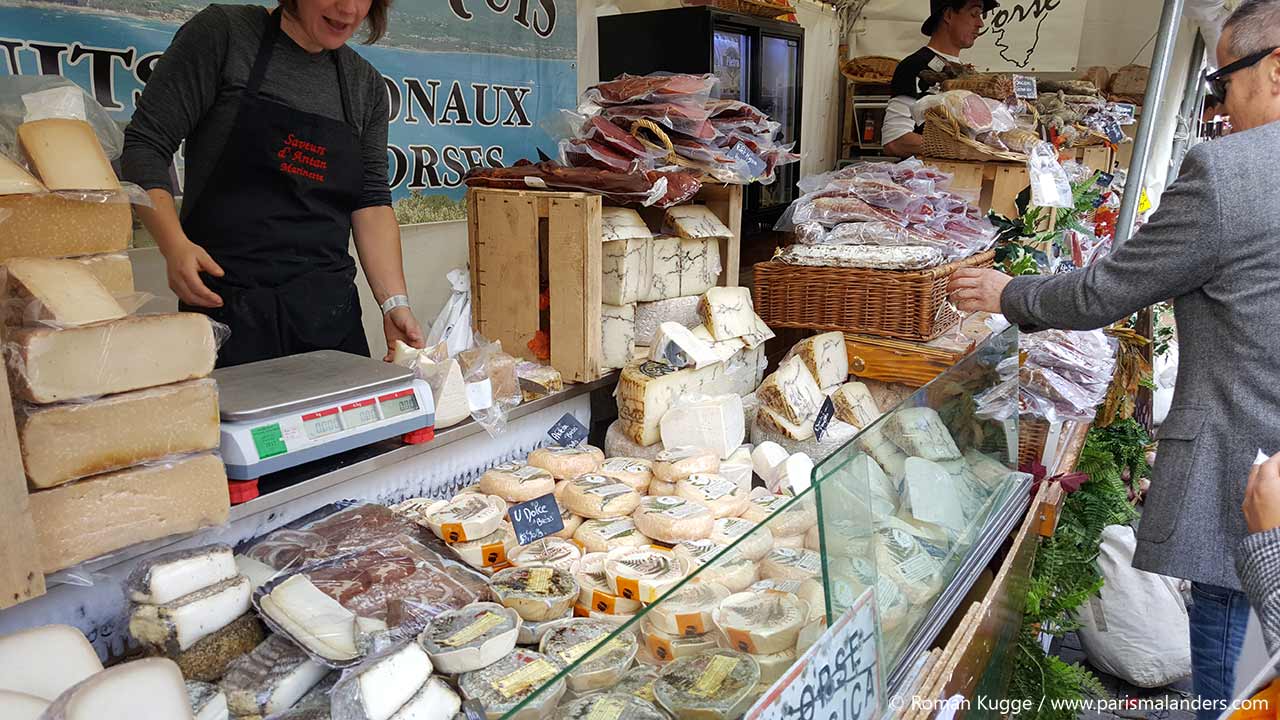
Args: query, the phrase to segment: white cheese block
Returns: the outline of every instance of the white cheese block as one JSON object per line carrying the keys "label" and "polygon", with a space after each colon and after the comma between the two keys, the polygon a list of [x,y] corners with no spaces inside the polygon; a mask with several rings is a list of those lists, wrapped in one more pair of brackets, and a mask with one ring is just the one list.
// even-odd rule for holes
{"label": "white cheese block", "polygon": [[560,501],[568,509],[574,513],[590,519],[617,518],[628,516],[639,506],[641,497],[639,493],[629,485],[623,482],[601,474],[587,473],[567,482]]}
{"label": "white cheese block", "polygon": [[710,508],[702,503],[672,496],[652,496],[644,498],[633,516],[637,529],[646,536],[667,543],[675,543],[685,540],[706,539],[710,534],[714,523],[715,517]]}
{"label": "white cheese block", "polygon": [[751,454],[753,447],[749,444],[743,444],[731,453],[721,464],[719,474],[729,480],[749,491],[753,481]]}
{"label": "white cheese block", "polygon": [[865,384],[858,382],[852,382],[841,385],[831,396],[835,410],[836,417],[860,430],[868,427],[880,417],[881,413],[870,391]]}
{"label": "white cheese block", "polygon": [[555,492],[555,479],[551,473],[543,468],[515,463],[505,463],[494,467],[484,473],[479,480],[479,490],[488,495],[495,495],[513,503],[523,502]]}
{"label": "white cheese block", "polygon": [[746,509],[749,502],[748,488],[717,474],[705,474],[697,473],[676,483],[676,496],[682,498],[702,503],[708,507],[717,519],[738,516]]}
{"label": "white cheese block", "polygon": [[0,196],[7,195],[33,194],[47,192],[47,188],[23,168],[4,155],[0,153]]}
{"label": "white cheese block", "polygon": [[653,466],[654,480],[673,484],[696,473],[718,473],[721,463],[719,454],[708,448],[690,445],[669,446],[656,457]]}
{"label": "white cheese block", "polygon": [[800,358],[823,390],[833,389],[845,383],[849,375],[848,357],[843,332],[828,332],[808,338],[794,345],[788,354]]}
{"label": "white cheese block", "polygon": [[0,690],[30,695],[50,702],[66,690],[92,675],[102,671],[102,664],[93,648],[78,629],[65,625],[45,625],[7,635],[0,636]]}
{"label": "white cheese block", "polygon": [[412,698],[431,676],[433,666],[426,652],[415,642],[409,642],[378,657],[371,659],[354,669],[336,685],[332,694],[332,713],[339,717],[359,717],[368,720],[389,720],[407,702]]}
{"label": "white cheese block", "polygon": [[504,566],[509,562],[510,555],[515,551],[517,538],[510,523],[500,523],[497,529],[489,535],[476,539],[452,544],[450,547],[465,564],[477,569],[486,569]]}
{"label": "white cheese block", "polygon": [[110,396],[95,401],[26,407],[19,415],[18,433],[27,476],[32,488],[44,488],[162,458],[216,449],[220,442],[220,424],[216,383],[208,378]]}
{"label": "white cheese block", "polygon": [[[786,419],[784,415],[768,407],[761,406],[758,411],[755,420],[756,425],[762,432],[780,436],[789,440],[800,441],[812,440],[815,436],[812,421],[808,420],[800,423],[794,423]],[[777,474],[776,469],[773,473],[775,484]]]}
{"label": "white cheese block", "polygon": [[616,518],[587,520],[580,525],[573,537],[589,553],[601,553],[616,547],[640,547],[652,544],[651,539],[640,533],[631,517],[620,517]]}
{"label": "white cheese block", "polygon": [[988,491],[993,491],[1007,481],[1013,471],[995,457],[984,454],[975,449],[970,448],[964,452],[964,457],[972,473]]}
{"label": "white cheese block", "polygon": [[534,450],[528,457],[528,465],[545,469],[557,480],[570,480],[584,474],[595,472],[604,460],[604,452],[587,444],[573,447],[545,447]]}
{"label": "white cheese block", "polygon": [[738,355],[726,363],[719,363],[700,369],[675,370],[666,364],[649,361],[630,365],[622,370],[616,394],[622,428],[631,440],[643,446],[654,445],[660,441],[660,420],[665,413],[682,399],[692,395],[749,394],[759,383],[767,363],[762,347]]}
{"label": "white cheese block", "polygon": [[715,629],[712,616],[715,609],[732,593],[721,584],[700,582],[686,584],[673,592],[660,603],[653,606],[646,615],[647,621],[654,627],[669,635],[678,636],[701,636]]}
{"label": "white cheese block", "polygon": [[905,462],[906,476],[906,487],[912,514],[915,519],[939,525],[958,536],[966,530],[965,499],[960,490],[960,484],[955,482],[951,474],[939,464],[916,457],[911,457]]}
{"label": "white cheese block", "polygon": [[704,325],[717,341],[722,341],[749,335],[756,331],[756,316],[753,305],[750,290],[743,287],[714,287],[705,292],[699,306],[699,313]]}
{"label": "white cheese block", "polygon": [[617,626],[611,622],[586,618],[574,618],[549,630],[539,642],[539,651],[572,666],[567,678],[569,688],[578,694],[602,690],[617,683],[635,658],[639,647],[634,633],[624,632],[610,638]]}
{"label": "white cheese block", "polygon": [[825,400],[824,396],[809,370],[799,358],[794,357],[780,365],[777,371],[765,379],[755,393],[765,407],[773,411],[783,419],[790,423],[811,426]]}
{"label": "white cheese block", "polygon": [[190,707],[195,720],[227,720],[229,713],[226,696],[217,686],[206,682],[200,682],[188,680],[186,685]]}
{"label": "white cheese block", "polygon": [[717,520],[710,537],[711,541],[725,546],[733,545],[736,552],[751,561],[758,561],[767,556],[774,546],[774,538],[767,525],[762,526],[758,523],[738,517],[725,517]]}
{"label": "white cheese block", "polygon": [[700,720],[732,720],[744,714],[756,697],[754,691],[760,679],[760,669],[755,660],[748,655],[730,650],[716,649],[700,655],[675,660],[663,669],[655,686],[655,695],[662,709],[678,718],[696,718]]}
{"label": "white cheese block", "polygon": [[173,654],[185,651],[201,639],[226,626],[249,610],[252,586],[247,577],[236,576],[230,579],[181,597],[165,605],[135,604],[130,615],[129,628],[131,635],[140,642]]}
{"label": "white cheese block", "polygon": [[191,708],[181,671],[173,661],[162,658],[147,658],[117,665],[97,673],[64,692],[46,709],[44,717],[50,720],[192,720]]}
{"label": "white cheese block", "polygon": [[452,500],[432,509],[425,514],[424,523],[439,538],[449,544],[478,539],[490,535],[498,529],[506,515],[507,507],[504,498],[494,495],[468,493],[457,496]]}
{"label": "white cheese block", "polygon": [[86,268],[114,297],[119,298],[132,295],[136,292],[131,261],[127,255],[120,253],[113,253],[70,258]]}
{"label": "white cheese block", "polygon": [[[213,370],[216,350],[211,322],[206,316],[193,313],[132,316],[109,323],[69,329],[31,328],[12,332],[9,358],[15,396],[24,400],[42,404],[124,392],[205,377]],[[91,367],[86,365],[85,358],[94,358]]]}
{"label": "white cheese block", "polygon": [[470,409],[466,393],[466,385],[458,361],[452,358],[440,364],[444,367],[438,371],[442,381],[438,383],[439,390],[437,392],[437,383],[432,383],[435,406],[435,428],[439,430],[451,427],[471,417]]}
{"label": "white cheese block", "polygon": [[632,615],[640,610],[642,606],[640,600],[618,597],[605,569],[607,554],[604,550],[584,555],[575,577],[581,589],[577,604],[595,614],[626,616]]}
{"label": "white cheese block", "polygon": [[[776,414],[766,417],[765,408],[761,408],[751,428],[750,436],[753,443],[773,442],[780,446],[790,454],[803,453],[813,458],[827,458],[856,438],[859,431],[851,425],[832,418],[822,439],[818,440],[811,427],[804,426],[784,425],[786,421]],[[777,432],[774,427],[790,427],[795,429],[786,432]],[[806,435],[805,439],[799,440],[789,436],[797,433]]]}
{"label": "white cheese block", "polygon": [[647,287],[642,288],[640,302],[650,302],[701,294],[714,287],[718,280],[721,269],[719,242],[715,240],[695,240],[664,236],[654,238],[649,246],[650,268],[645,274]]}
{"label": "white cheese block", "polygon": [[46,188],[53,191],[66,190],[120,190],[120,184],[91,125],[84,120],[65,118],[50,118],[21,123],[17,128],[17,139],[23,151]]}
{"label": "white cheese block", "polygon": [[664,446],[669,448],[687,446],[705,448],[714,452],[718,458],[727,458],[741,446],[746,437],[746,430],[741,395],[725,394],[678,404],[667,412],[660,421],[660,433]]}
{"label": "white cheese block", "polygon": [[603,304],[601,308],[602,327],[601,340],[601,366],[603,370],[620,369],[632,361],[635,354],[635,330],[634,325],[635,303],[620,305]]}
{"label": "white cheese block", "polygon": [[765,343],[768,340],[776,337],[775,333],[771,330],[760,316],[756,313],[753,331],[741,337],[745,346],[750,349],[754,349]]}
{"label": "white cheese block", "polygon": [[677,369],[690,368],[703,368],[724,360],[720,354],[714,351],[710,344],[698,339],[688,328],[672,323],[663,323],[659,327],[650,344],[648,357],[651,361],[663,363]]}
{"label": "white cheese block", "polygon": [[271,635],[249,653],[232,661],[220,682],[220,686],[227,699],[228,706],[233,716],[265,716],[284,711],[299,701],[329,673],[327,668],[312,660],[300,649],[283,635]]}
{"label": "white cheese block", "polygon": [[685,328],[701,324],[697,309],[700,299],[699,294],[652,302],[641,302],[636,305],[635,328],[636,345],[647,347],[651,346],[660,325],[669,321]]}
{"label": "white cheese block", "polygon": [[602,273],[601,298],[604,304],[613,306],[632,305],[642,298],[642,293],[648,286],[649,253],[651,252],[651,239],[624,239],[620,240],[604,242],[602,248]]}
{"label": "white cheese block", "polygon": [[643,459],[650,462],[664,449],[659,440],[648,446],[639,445],[629,437],[622,420],[614,420],[606,431],[605,450],[608,456],[612,458],[619,457]]}
{"label": "white cheese block", "polygon": [[778,468],[790,455],[787,451],[775,442],[768,441],[756,445],[752,451],[751,456],[754,473],[765,481],[767,487],[777,487],[776,477]]}
{"label": "white cheese block", "polygon": [[671,553],[651,548],[616,548],[607,554],[604,569],[616,596],[651,604],[681,581],[686,575],[686,566]]}
{"label": "white cheese block", "polygon": [[497,661],[514,649],[522,620],[515,611],[495,603],[482,602],[471,604],[464,608],[446,611],[432,618],[417,640],[430,657],[436,673],[458,674],[482,668]]}
{"label": "white cheese block", "polygon": [[239,573],[231,548],[224,544],[215,544],[160,554],[149,558],[138,565],[131,573],[126,582],[129,599],[134,602],[160,605],[177,600],[188,594],[234,579]]}
{"label": "white cheese block", "polygon": [[887,421],[883,430],[884,435],[909,456],[921,458],[932,461],[960,460],[961,455],[949,431],[935,410],[927,407],[914,407],[897,410]]}
{"label": "white cheese block", "polygon": [[462,701],[458,694],[441,678],[433,676],[420,688],[416,694],[391,716],[390,720],[453,720],[461,708]]}
{"label": "white cheese block", "polygon": [[542,566],[508,568],[495,573],[491,582],[491,589],[503,605],[514,610],[527,622],[538,623],[565,617],[571,610],[580,593],[580,589],[571,572],[554,567]]}
{"label": "white cheese block", "polygon": [[620,693],[614,688],[609,692],[592,694],[576,699],[560,709],[558,717],[563,720],[600,720],[604,718],[612,718],[616,720],[667,720],[668,716],[651,703],[633,695]]}
{"label": "white cheese block", "polygon": [[646,491],[653,478],[653,465],[651,460],[641,458],[620,456],[607,459],[601,466],[597,473],[624,483],[641,493]]}
{"label": "white cheese block", "polygon": [[651,240],[653,235],[637,211],[629,208],[613,207],[607,206],[602,208],[601,215],[602,232],[601,237],[605,243],[615,241],[637,239]]}
{"label": "white cheese block", "polygon": [[795,495],[800,495],[812,485],[812,477],[814,469],[814,462],[805,453],[797,453],[788,457],[777,470],[776,477],[776,483],[778,487],[786,490]]}
{"label": "white cheese block", "polygon": [[729,239],[733,237],[733,233],[712,210],[702,205],[682,205],[668,209],[664,221],[664,228],[669,229],[682,238],[697,239]]}
{"label": "white cheese block", "polygon": [[123,318],[127,314],[111,294],[83,264],[70,260],[36,258],[14,258],[5,263],[7,281],[4,296],[10,321],[16,325],[45,325],[55,327],[74,327]]}
{"label": "white cheese block", "polygon": [[702,566],[695,577],[695,582],[721,584],[732,592],[742,592],[746,590],[759,579],[758,563],[751,561],[731,550],[724,553],[718,558]]}
{"label": "white cheese block", "polygon": [[[461,675],[457,683],[464,697],[480,703],[488,720],[507,718],[514,720],[535,720],[548,717],[565,694],[565,682],[560,680],[547,684],[566,667],[559,659],[521,648],[517,649],[493,665]],[[519,712],[511,712],[537,692],[537,697]]]}
{"label": "white cheese block", "polygon": [[779,547],[775,547],[761,563],[761,574],[765,579],[788,580],[802,580],[819,577],[821,571],[821,556],[814,551]]}
{"label": "white cheese block", "polygon": [[552,567],[570,574],[576,571],[582,555],[582,550],[578,545],[570,540],[555,538],[545,538],[521,547],[511,552],[509,559],[514,567]]}
{"label": "white cheese block", "polygon": [[718,648],[717,632],[713,631],[700,636],[685,636],[665,633],[646,620],[641,629],[642,640],[648,657],[652,659],[652,664],[666,663],[676,659],[696,656]]}
{"label": "white cheese block", "polygon": [[356,658],[361,654],[356,646],[356,615],[321,591],[303,573],[287,579],[258,600],[260,610],[287,633],[293,640],[318,656],[335,661],[344,661]]}
{"label": "white cheese block", "polygon": [[773,495],[762,489],[757,488],[752,491],[748,508],[741,517],[754,522],[767,524],[775,538],[802,536],[818,522],[816,506],[812,495],[797,499],[789,496]]}

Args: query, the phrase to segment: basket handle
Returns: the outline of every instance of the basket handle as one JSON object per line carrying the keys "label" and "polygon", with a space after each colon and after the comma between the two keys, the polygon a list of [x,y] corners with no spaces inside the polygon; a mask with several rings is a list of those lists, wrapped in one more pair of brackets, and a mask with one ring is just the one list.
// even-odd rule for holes
{"label": "basket handle", "polygon": [[650,120],[646,119],[638,119],[632,123],[631,134],[635,138],[643,140],[641,131],[648,131],[660,142],[662,147],[670,154],[674,154],[674,147],[672,142],[665,132],[657,124]]}

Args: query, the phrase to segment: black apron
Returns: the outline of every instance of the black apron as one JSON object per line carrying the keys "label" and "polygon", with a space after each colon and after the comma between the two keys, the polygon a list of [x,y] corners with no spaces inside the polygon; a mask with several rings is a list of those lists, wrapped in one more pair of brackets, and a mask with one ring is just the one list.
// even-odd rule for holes
{"label": "black apron", "polygon": [[368,356],[369,350],[363,327],[359,297],[354,281],[357,269],[348,249],[352,215],[364,182],[360,138],[352,123],[349,95],[337,52],[332,52],[340,87],[344,122],[305,112],[260,97],[259,91],[281,30],[279,7],[271,15],[241,100],[236,120],[212,176],[182,223],[188,238],[206,250],[226,273],[221,279],[202,274],[205,284],[224,299],[220,309],[180,305],[181,310],[199,312],[229,326],[232,334],[217,356],[219,368],[316,350],[333,349]]}

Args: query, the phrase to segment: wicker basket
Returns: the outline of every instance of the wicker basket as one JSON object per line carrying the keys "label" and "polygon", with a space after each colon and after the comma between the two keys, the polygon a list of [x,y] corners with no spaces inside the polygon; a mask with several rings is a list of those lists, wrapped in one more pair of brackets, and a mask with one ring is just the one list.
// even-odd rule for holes
{"label": "wicker basket", "polygon": [[933,340],[957,325],[960,318],[954,306],[946,302],[948,281],[955,270],[970,267],[992,267],[995,252],[988,251],[958,262],[930,269],[913,271],[894,271],[846,268],[795,266],[775,261],[754,265],[754,300],[757,311],[768,326],[835,331],[921,342]]}
{"label": "wicker basket", "polygon": [[1018,426],[1018,458],[1019,468],[1029,467],[1034,463],[1038,463],[1042,460],[1050,429],[1050,424],[1045,420],[1024,415],[1019,417]]}
{"label": "wicker basket", "polygon": [[991,161],[1026,162],[1027,158],[1025,154],[998,150],[968,137],[961,129],[956,121],[943,108],[935,108],[926,113],[924,135],[924,148],[922,156],[931,158],[982,162]]}
{"label": "wicker basket", "polygon": [[707,4],[722,10],[748,15],[773,19],[794,13],[796,9],[788,5],[780,5],[758,0],[710,0]]}
{"label": "wicker basket", "polygon": [[1015,97],[1013,76],[1009,74],[978,74],[944,81],[941,86],[943,91],[966,90],[987,98],[995,99],[1002,102]]}
{"label": "wicker basket", "polygon": [[887,85],[891,83],[899,62],[896,58],[884,56],[862,56],[846,60],[841,66],[841,72],[847,80],[858,84],[881,85]]}

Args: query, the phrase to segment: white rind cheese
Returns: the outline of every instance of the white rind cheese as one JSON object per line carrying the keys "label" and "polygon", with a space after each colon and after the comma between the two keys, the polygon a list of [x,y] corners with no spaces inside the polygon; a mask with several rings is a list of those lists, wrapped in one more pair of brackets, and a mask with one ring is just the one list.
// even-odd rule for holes
{"label": "white rind cheese", "polygon": [[809,488],[812,483],[812,477],[815,465],[808,455],[801,453],[797,453],[788,457],[776,471],[776,483],[777,487],[798,496]]}
{"label": "white rind cheese", "polygon": [[555,538],[544,538],[513,551],[508,560],[516,567],[533,567],[542,566],[555,568],[572,575],[581,559],[582,552],[579,546],[571,541]]}
{"label": "white rind cheese", "polygon": [[184,596],[235,578],[239,573],[231,548],[223,543],[165,553],[149,558],[133,570],[126,582],[129,598],[133,602],[160,605],[172,602]]}
{"label": "white rind cheese", "polygon": [[486,667],[510,653],[515,647],[522,621],[515,611],[498,604],[481,602],[460,609],[447,611],[433,618],[419,636],[417,641],[429,656],[437,673],[458,674]]}
{"label": "white rind cheese", "polygon": [[777,487],[776,478],[777,470],[790,454],[782,447],[773,441],[766,441],[756,446],[752,451],[751,456],[754,473],[763,479],[767,487]]}
{"label": "white rind cheese", "polygon": [[505,499],[499,496],[468,493],[458,496],[444,504],[428,511],[425,515],[425,524],[437,537],[450,544],[482,538],[495,532],[502,523],[507,511]]}
{"label": "white rind cheese", "polygon": [[710,508],[716,519],[739,516],[747,507],[749,503],[748,489],[717,474],[704,474],[698,473],[690,476],[676,483],[676,497],[703,503]]}
{"label": "white rind cheese", "polygon": [[732,593],[721,584],[700,582],[701,583],[687,583],[650,609],[646,616],[647,621],[654,627],[671,636],[701,636],[715,629],[712,617],[714,610]]}
{"label": "white rind cheese", "polygon": [[732,239],[733,233],[709,207],[702,205],[680,205],[668,209],[664,221],[664,227],[671,230],[680,237],[691,239]]}
{"label": "white rind cheese", "polygon": [[642,294],[648,283],[646,276],[651,239],[622,239],[603,243],[601,260],[602,264],[602,273],[601,296],[603,303],[614,306],[631,305],[642,299]]}
{"label": "white rind cheese", "polygon": [[835,410],[836,417],[860,430],[868,427],[880,417],[881,413],[870,391],[864,383],[858,382],[850,382],[840,386],[831,396]]}
{"label": "white rind cheese", "polygon": [[677,369],[692,368],[700,369],[725,360],[723,356],[714,350],[711,345],[698,338],[688,328],[670,322],[660,325],[650,344],[648,357],[650,361],[663,363]]}
{"label": "white rind cheese", "polygon": [[545,447],[534,450],[528,457],[528,465],[546,470],[557,480],[570,480],[584,474],[595,472],[604,460],[604,453],[597,448],[587,445],[570,447]]}
{"label": "white rind cheese", "polygon": [[609,552],[603,568],[615,595],[622,598],[651,604],[681,581],[687,574],[685,565],[670,553],[650,548],[618,548]]}
{"label": "white rind cheese", "polygon": [[356,645],[357,632],[356,615],[319,590],[303,573],[287,579],[257,601],[261,612],[284,631],[292,640],[312,653],[327,660],[339,662],[355,659],[361,654]]}
{"label": "white rind cheese", "polygon": [[653,466],[652,461],[647,459],[622,456],[624,457],[611,457],[601,465],[598,474],[623,482],[637,491],[644,494],[653,478]]}
{"label": "white rind cheese", "polygon": [[688,636],[666,633],[656,627],[646,619],[641,631],[642,639],[647,654],[655,663],[666,663],[677,659],[696,656],[716,649],[719,645],[717,637],[719,633],[712,631],[700,636]]}
{"label": "white rind cheese", "polygon": [[602,305],[601,312],[602,331],[601,336],[601,369],[606,370],[619,369],[624,367],[632,361],[635,355],[635,303],[622,305]]}
{"label": "white rind cheese", "polygon": [[717,649],[700,655],[677,659],[663,669],[653,689],[660,706],[677,718],[696,718],[700,720],[732,720],[741,716],[754,700],[754,691],[760,679],[760,669],[755,660],[748,655],[729,650]]}
{"label": "white rind cheese", "polygon": [[748,346],[743,338],[734,338],[718,342],[704,325],[698,324],[689,330],[695,338],[701,341],[709,347],[720,362],[725,362],[732,358]]}
{"label": "white rind cheese", "polygon": [[699,314],[709,332],[718,341],[728,340],[753,334],[756,330],[756,315],[752,302],[750,290],[743,287],[716,287],[705,291],[699,306]]}
{"label": "white rind cheese", "polygon": [[247,577],[236,576],[230,579],[178,598],[163,605],[135,604],[130,615],[129,628],[131,635],[138,641],[172,654],[187,650],[198,641],[231,623],[249,610],[252,586]]}
{"label": "white rind cheese", "polygon": [[705,565],[700,569],[694,579],[696,582],[721,584],[732,592],[743,592],[758,580],[759,574],[758,564],[738,554],[731,550]]}
{"label": "white rind cheese", "polygon": [[452,544],[450,547],[464,563],[476,569],[487,569],[504,566],[510,561],[510,557],[517,547],[517,536],[509,523],[500,523],[497,529],[488,536]]}
{"label": "white rind cheese", "polygon": [[642,302],[636,305],[635,334],[637,346],[650,347],[660,325],[669,321],[685,328],[701,324],[697,309],[700,300],[700,296],[693,295],[654,302]]}
{"label": "white rind cheese", "polygon": [[658,454],[653,464],[654,480],[674,484],[696,473],[713,474],[718,472],[721,464],[720,456],[713,450],[698,446],[682,445],[673,446]]}
{"label": "white rind cheese", "polygon": [[802,581],[820,576],[822,570],[821,557],[818,553],[803,549],[795,549],[776,546],[761,563],[761,574],[764,579],[781,580],[797,580]]}
{"label": "white rind cheese", "polygon": [[[623,369],[616,392],[621,428],[632,441],[645,447],[660,443],[660,422],[663,415],[683,399],[692,395],[749,394],[759,383],[768,362],[762,347],[742,352],[726,363],[719,363],[700,369],[676,370],[665,364],[647,361],[630,365]],[[626,455],[637,456],[633,449]]]}
{"label": "white rind cheese", "polygon": [[0,637],[0,690],[21,693],[52,701],[66,690],[92,675],[102,671],[103,666],[92,646],[78,629],[65,625],[45,625]]}
{"label": "white rind cheese", "polygon": [[573,539],[582,545],[586,553],[603,553],[618,547],[642,547],[652,544],[652,540],[637,530],[633,517],[620,517],[607,519],[594,519],[583,522],[575,533]]}
{"label": "white rind cheese", "polygon": [[695,446],[711,450],[720,458],[727,458],[741,446],[746,437],[745,415],[740,395],[727,394],[678,404],[667,412],[660,421],[660,434],[665,447]]}
{"label": "white rind cheese", "polygon": [[537,466],[507,463],[496,466],[485,472],[480,478],[479,491],[485,494],[498,496],[511,503],[523,502],[555,492],[555,479],[551,472]]}
{"label": "white rind cheese", "polygon": [[46,710],[45,718],[65,720],[191,720],[192,714],[184,680],[178,667],[172,660],[161,658],[147,658],[121,664],[104,670],[88,678],[61,694]]}
{"label": "white rind cheese", "polygon": [[769,527],[740,517],[725,517],[717,520],[710,537],[711,541],[726,546],[738,543],[734,548],[737,553],[754,562],[763,559],[773,549],[774,539]]}
{"label": "white rind cheese", "polygon": [[627,483],[594,472],[585,474],[567,482],[559,501],[572,512],[585,518],[593,519],[618,518],[628,516],[640,505],[641,495]]}
{"label": "white rind cheese", "polygon": [[571,572],[547,566],[530,567],[514,567],[499,571],[492,578],[491,589],[503,605],[514,610],[527,622],[539,623],[566,617],[581,591]]}
{"label": "white rind cheese", "polygon": [[[764,655],[754,653],[752,656],[759,666],[761,672],[760,681],[762,686],[771,686],[781,678],[794,664],[797,658],[797,650],[793,647],[777,653]],[[801,633],[805,632],[802,628]]]}
{"label": "white rind cheese", "polygon": [[800,631],[808,621],[809,609],[806,603],[788,593],[767,592],[763,593],[743,592],[733,595],[723,600],[714,614],[715,625],[724,633],[730,647],[741,652],[759,655],[768,655],[793,649]]}
{"label": "white rind cheese", "polygon": [[718,240],[697,240],[660,236],[653,239],[649,247],[650,257],[650,270],[645,274],[648,287],[642,288],[640,302],[651,302],[704,293],[715,286],[721,270],[721,261]]}
{"label": "white rind cheese", "polygon": [[825,397],[810,371],[798,357],[793,357],[780,365],[777,371],[765,379],[761,386],[756,390],[756,394],[765,408],[772,410],[789,423],[797,425],[812,425],[824,401]]}
{"label": "white rind cheese", "polygon": [[808,369],[822,390],[831,390],[845,383],[849,375],[848,356],[843,334],[838,332],[830,332],[808,338],[796,344],[789,352],[789,356],[799,357]]}
{"label": "white rind cheese", "polygon": [[672,496],[650,496],[642,499],[641,504],[632,516],[638,530],[645,535],[659,541],[672,544],[685,540],[697,540],[709,537],[716,518],[707,504]]}
{"label": "white rind cheese", "polygon": [[580,588],[578,605],[593,614],[628,616],[637,612],[643,607],[639,600],[624,598],[617,596],[605,570],[605,564],[607,560],[607,552],[590,552],[583,557],[575,576]]}

